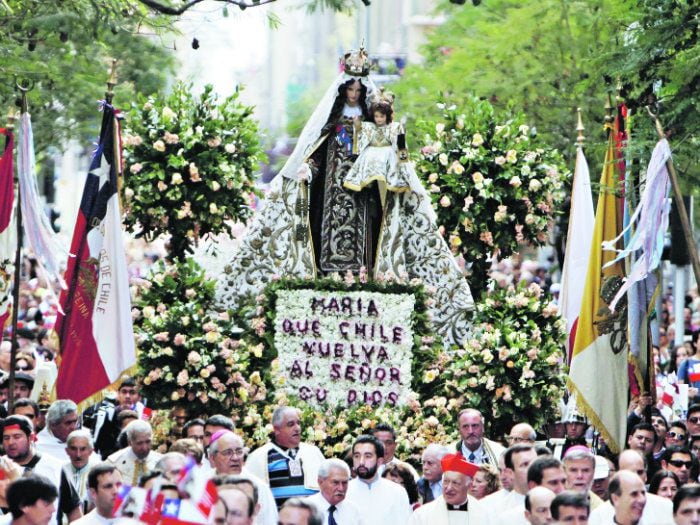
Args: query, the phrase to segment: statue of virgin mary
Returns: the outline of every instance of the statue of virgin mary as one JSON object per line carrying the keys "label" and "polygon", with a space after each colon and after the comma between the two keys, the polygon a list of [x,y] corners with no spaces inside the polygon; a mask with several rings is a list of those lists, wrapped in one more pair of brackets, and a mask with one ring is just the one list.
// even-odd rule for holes
{"label": "statue of virgin mary", "polygon": [[410,191],[390,192],[380,198],[376,183],[357,191],[344,186],[345,179],[362,147],[367,147],[356,136],[357,122],[368,120],[368,100],[377,90],[369,74],[369,59],[364,49],[344,55],[344,68],[328,89],[306,124],[291,155],[278,175],[274,178],[262,207],[254,216],[238,249],[218,280],[217,291],[220,302],[226,308],[237,309],[248,299],[259,294],[272,277],[316,278],[332,272],[360,272],[364,267],[373,277],[390,274],[420,279],[434,293],[431,311],[434,330],[448,342],[462,344],[468,335],[474,305],[469,287],[450,250],[438,229],[429,196],[418,179],[411,163],[404,160],[402,166],[410,185]]}

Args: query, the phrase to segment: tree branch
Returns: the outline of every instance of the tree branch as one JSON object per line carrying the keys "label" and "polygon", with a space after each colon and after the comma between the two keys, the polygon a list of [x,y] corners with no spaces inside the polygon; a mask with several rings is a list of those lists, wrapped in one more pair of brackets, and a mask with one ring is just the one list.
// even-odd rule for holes
{"label": "tree branch", "polygon": [[[178,7],[174,7],[164,4],[157,0],[137,0],[141,3],[160,14],[176,16],[182,14],[194,6],[205,0],[190,0]],[[214,0],[222,3],[235,5],[243,10],[249,7],[255,7],[274,2],[277,0]]]}

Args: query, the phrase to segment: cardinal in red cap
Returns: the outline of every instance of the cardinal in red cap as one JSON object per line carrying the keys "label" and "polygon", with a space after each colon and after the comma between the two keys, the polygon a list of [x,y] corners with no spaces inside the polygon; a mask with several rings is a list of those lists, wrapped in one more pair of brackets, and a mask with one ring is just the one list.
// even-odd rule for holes
{"label": "cardinal in red cap", "polygon": [[477,500],[468,494],[468,490],[476,473],[479,469],[478,465],[469,462],[460,454],[449,454],[444,456],[441,462],[443,474],[443,494],[433,501],[416,509],[411,518],[408,525],[453,525],[486,523],[487,516]]}

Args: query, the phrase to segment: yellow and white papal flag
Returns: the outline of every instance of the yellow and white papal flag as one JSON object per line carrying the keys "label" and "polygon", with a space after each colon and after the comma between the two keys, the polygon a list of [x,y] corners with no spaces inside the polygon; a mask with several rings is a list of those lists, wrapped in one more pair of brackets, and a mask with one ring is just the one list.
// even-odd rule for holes
{"label": "yellow and white papal flag", "polygon": [[603,241],[615,239],[622,228],[622,199],[616,195],[620,185],[616,176],[616,161],[614,137],[611,131],[602,174],[589,259],[571,361],[568,382],[569,388],[576,393],[579,408],[602,435],[611,450],[617,453],[624,447],[625,441],[629,384],[628,373],[628,354],[626,336],[626,309],[619,309],[612,315],[607,307],[624,275],[623,260],[606,268],[602,268],[616,256],[613,252],[603,252],[602,247]]}

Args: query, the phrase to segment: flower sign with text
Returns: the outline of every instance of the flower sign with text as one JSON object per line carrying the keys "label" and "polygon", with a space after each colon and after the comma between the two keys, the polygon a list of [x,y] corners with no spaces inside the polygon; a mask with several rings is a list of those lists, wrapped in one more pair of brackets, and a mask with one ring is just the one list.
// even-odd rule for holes
{"label": "flower sign with text", "polygon": [[414,335],[411,319],[416,300],[414,294],[349,291],[330,291],[310,289],[278,290],[274,326],[274,339],[279,357],[277,384],[283,384],[289,395],[297,397],[312,405],[351,406],[356,404],[397,406],[404,404],[411,391],[411,364]]}

